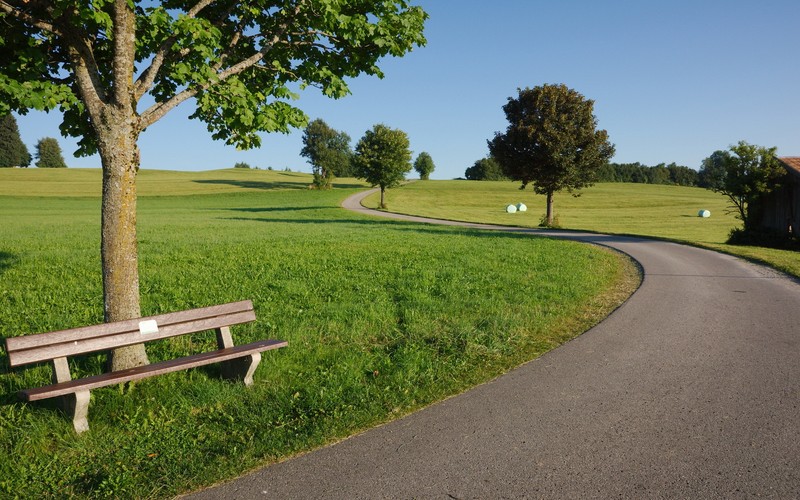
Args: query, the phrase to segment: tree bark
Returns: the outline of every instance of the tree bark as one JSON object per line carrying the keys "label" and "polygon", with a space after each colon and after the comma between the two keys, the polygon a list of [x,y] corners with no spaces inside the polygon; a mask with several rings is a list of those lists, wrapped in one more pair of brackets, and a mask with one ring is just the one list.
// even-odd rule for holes
{"label": "tree bark", "polygon": [[381,209],[385,209],[386,208],[385,199],[385,189],[382,185],[380,191],[381,198],[380,199],[380,207]]}
{"label": "tree bark", "polygon": [[[103,280],[104,315],[106,323],[141,317],[139,293],[138,256],[136,222],[137,191],[136,178],[139,162],[138,148],[136,142],[139,134],[133,109],[123,110],[110,108],[104,115],[103,123],[97,126],[103,171],[101,235],[101,253]],[[142,365],[149,363],[143,344],[115,349],[109,357],[109,368],[114,371]]]}
{"label": "tree bark", "polygon": [[546,219],[546,223],[548,227],[552,227],[554,222],[554,204],[553,200],[554,194],[553,192],[548,192],[546,196],[547,198]]}

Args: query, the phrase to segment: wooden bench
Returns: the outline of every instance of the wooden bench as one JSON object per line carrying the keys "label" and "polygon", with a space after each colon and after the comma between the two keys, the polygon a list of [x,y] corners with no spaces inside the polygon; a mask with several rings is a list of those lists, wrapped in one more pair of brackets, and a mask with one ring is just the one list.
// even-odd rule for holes
{"label": "wooden bench", "polygon": [[[254,372],[261,359],[261,352],[286,346],[287,342],[279,340],[264,340],[244,345],[233,346],[230,326],[254,321],[256,317],[251,300],[215,306],[53,332],[7,338],[6,347],[11,367],[49,361],[53,368],[53,385],[23,390],[18,393],[26,402],[60,397],[63,409],[72,417],[75,430],[79,433],[88,430],[87,416],[91,389],[98,388],[222,361],[222,376],[227,379],[240,380],[247,386],[252,385]],[[215,330],[219,349],[185,357],[79,379],[71,380],[67,357],[93,353],[207,330]]]}

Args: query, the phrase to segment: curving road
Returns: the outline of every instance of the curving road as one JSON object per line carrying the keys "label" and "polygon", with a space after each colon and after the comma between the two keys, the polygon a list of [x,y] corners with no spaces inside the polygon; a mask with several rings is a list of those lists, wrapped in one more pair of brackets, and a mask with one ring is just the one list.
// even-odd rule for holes
{"label": "curving road", "polygon": [[362,208],[359,201],[370,192],[349,198],[342,206],[361,212],[423,222],[547,235],[605,245],[631,255],[644,269],[643,285],[620,309],[582,336],[493,381],[411,415],[326,448],[260,470],[229,483],[197,493],[195,498],[612,498],[800,498],[800,284],[770,269],[711,251],[647,239],[466,224],[381,213]]}

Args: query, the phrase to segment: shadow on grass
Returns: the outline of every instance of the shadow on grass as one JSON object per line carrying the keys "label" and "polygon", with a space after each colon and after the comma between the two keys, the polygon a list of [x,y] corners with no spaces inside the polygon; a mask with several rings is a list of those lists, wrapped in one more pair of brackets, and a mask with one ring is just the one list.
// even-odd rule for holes
{"label": "shadow on grass", "polygon": [[229,185],[243,188],[264,190],[287,189],[303,190],[307,188],[308,184],[303,182],[295,181],[297,182],[281,181],[270,182],[262,181],[250,181],[228,180],[222,179],[216,180],[210,179],[212,180],[193,180],[192,182],[207,184]]}
{"label": "shadow on grass", "polygon": [[4,251],[0,251],[0,274],[9,269],[16,259],[15,255]]}
{"label": "shadow on grass", "polygon": [[[256,217],[252,218],[244,217],[230,217],[223,220],[269,223],[300,224],[317,225],[329,225],[333,224],[346,225],[363,225],[376,226],[390,228],[398,228],[404,226],[411,228],[419,227],[424,224],[410,222],[386,220],[358,219],[327,219],[311,218],[307,219],[295,218],[282,218],[276,217],[272,218],[262,217]],[[252,212],[265,212],[272,211],[273,209],[253,209]],[[296,209],[275,209],[277,211],[291,211]],[[301,207],[299,210],[305,210]],[[243,211],[252,211],[248,209]],[[331,208],[329,207],[320,207],[323,208]]]}
{"label": "shadow on grass", "polygon": [[634,236],[614,235],[568,230],[525,228],[509,226],[497,226],[484,228],[423,222],[368,218],[362,219],[304,219],[282,218],[257,218],[235,217],[227,220],[273,223],[326,225],[336,224],[345,225],[361,225],[435,235],[455,235],[491,238],[503,237],[514,239],[528,238],[532,236],[590,243],[606,246],[618,243],[628,243],[632,242],[645,243],[649,242],[658,243],[655,239]]}
{"label": "shadow on grass", "polygon": [[290,212],[312,210],[321,210],[330,209],[333,207],[327,206],[308,206],[302,207],[257,207],[235,208],[229,208],[228,210],[234,211],[251,213],[274,212]]}
{"label": "shadow on grass", "polygon": [[[226,179],[202,179],[200,180],[193,180],[192,182],[204,184],[210,184],[229,185],[244,188],[265,190],[278,189],[290,189],[305,190],[309,189],[309,183],[301,180],[273,181],[254,181]],[[338,183],[334,182],[334,189],[364,189],[367,187],[363,184],[349,183]]]}

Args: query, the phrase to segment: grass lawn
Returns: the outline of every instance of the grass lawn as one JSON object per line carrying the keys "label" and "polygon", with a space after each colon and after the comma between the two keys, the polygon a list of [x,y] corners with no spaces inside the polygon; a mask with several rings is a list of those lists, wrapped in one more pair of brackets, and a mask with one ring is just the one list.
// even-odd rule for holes
{"label": "grass lawn", "polygon": [[[564,241],[374,219],[342,211],[338,203],[362,185],[349,179],[331,192],[309,191],[310,175],[284,172],[228,170],[196,173],[142,171],[140,175],[139,228],[142,312],[146,315],[252,298],[259,318],[255,324],[232,329],[237,344],[267,337],[289,340],[289,348],[265,353],[251,389],[219,380],[216,366],[166,375],[129,385],[92,391],[89,432],[75,436],[68,420],[47,404],[24,405],[15,398],[17,389],[48,383],[51,371],[46,365],[9,372],[5,353],[0,351],[0,454],[0,497],[167,497],[238,475],[247,470],[317,447],[402,415],[487,380],[566,341],[599,321],[638,285],[638,275],[629,261],[604,249]],[[102,322],[102,303],[99,249],[99,170],[0,170],[0,337],[8,337]],[[165,359],[213,347],[213,333],[148,344],[151,361]],[[102,370],[101,355],[74,361],[73,373],[86,374]]]}
{"label": "grass lawn", "polygon": [[[725,243],[731,229],[741,225],[732,215],[726,213],[729,203],[725,197],[705,189],[675,186],[615,183],[602,183],[584,190],[578,198],[559,192],[555,197],[555,213],[562,228],[616,234],[638,235],[669,239],[707,247],[762,262],[800,278],[800,256],[798,252],[755,247],[729,245]],[[535,195],[531,189],[519,191],[519,183],[507,181],[425,181],[412,183],[387,192],[387,201],[390,211],[445,219],[530,227],[537,227],[544,215],[546,206],[544,196]],[[505,211],[506,205],[521,203],[527,204],[528,211],[510,214]],[[378,195],[372,195],[365,200],[365,206],[378,206]],[[697,217],[700,209],[710,210],[711,218]]]}

